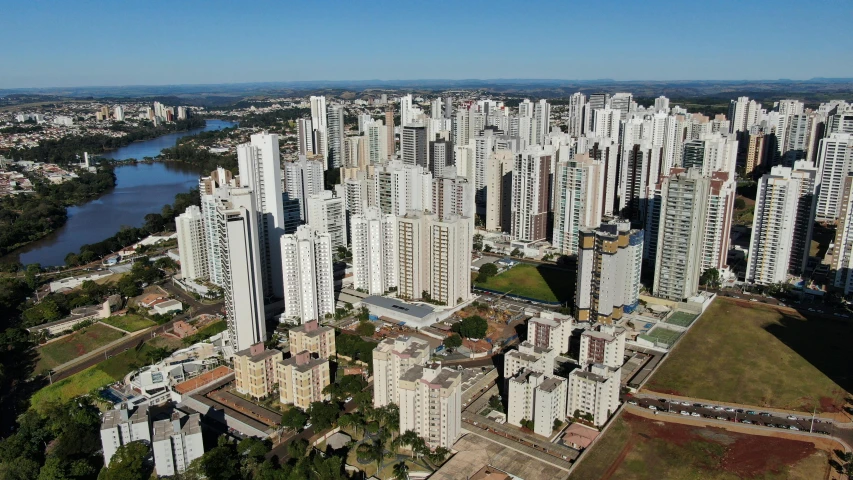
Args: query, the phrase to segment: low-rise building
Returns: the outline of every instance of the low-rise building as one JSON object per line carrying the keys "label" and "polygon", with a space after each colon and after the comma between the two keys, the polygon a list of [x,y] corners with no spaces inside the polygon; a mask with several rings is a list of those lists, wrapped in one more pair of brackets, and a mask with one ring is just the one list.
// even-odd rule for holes
{"label": "low-rise building", "polygon": [[425,365],[429,357],[430,347],[427,342],[419,338],[402,336],[392,339],[386,339],[379,343],[373,352],[374,390],[374,406],[378,408],[391,403],[399,404],[398,399],[398,381],[402,374],[414,366]]}
{"label": "low-rise building", "polygon": [[150,424],[147,406],[141,406],[131,410],[124,408],[106,411],[101,420],[100,434],[105,465],[109,466],[112,457],[120,447],[134,441],[143,441],[150,443],[151,439]]}
{"label": "low-rise building", "polygon": [[579,363],[582,369],[596,363],[615,368],[620,368],[624,360],[626,333],[624,329],[610,325],[600,325],[598,331],[594,330],[587,330],[581,336],[580,343]]}
{"label": "low-rise building", "polygon": [[439,447],[450,448],[460,436],[462,403],[461,396],[461,388],[462,376],[461,372],[446,367],[442,368],[439,363],[425,366],[415,366],[407,370],[399,379],[400,432],[411,430],[417,433],[431,449]]}
{"label": "low-rise building", "polygon": [[335,355],[336,351],[335,340],[335,333],[332,327],[324,326],[320,326],[318,321],[313,320],[292,328],[288,331],[290,349],[291,353],[298,353],[306,351],[316,354],[321,358],[330,358]]}
{"label": "low-rise building", "polygon": [[569,382],[567,408],[567,416],[589,416],[595,426],[602,426],[616,410],[619,404],[619,396],[620,378],[618,368],[609,367],[599,364],[593,364],[589,370],[577,369],[571,372],[569,376]]}
{"label": "low-rise building", "polygon": [[330,395],[323,394],[323,389],[330,384],[330,372],[328,359],[320,358],[311,358],[309,352],[305,351],[296,354],[285,360],[278,361],[276,367],[279,389],[280,401],[284,404],[292,404],[306,411],[312,402],[326,401],[330,400]]}
{"label": "low-rise building", "polygon": [[543,348],[548,348],[558,353],[567,353],[569,349],[570,340],[573,328],[573,320],[571,316],[545,310],[540,312],[529,320],[527,326],[527,340],[535,346]]}
{"label": "low-rise building", "polygon": [[152,446],[157,476],[169,476],[184,473],[192,461],[204,455],[204,448],[199,414],[184,415],[174,411],[170,419],[161,420],[153,422],[153,431]]}
{"label": "low-rise building", "polygon": [[513,350],[506,353],[504,357],[504,375],[506,379],[514,376],[523,369],[527,369],[536,372],[544,374],[549,376],[553,374],[554,361],[556,356],[556,352],[549,348],[544,348],[536,346],[527,341],[520,343],[518,350]]}
{"label": "low-rise building", "polygon": [[264,343],[257,343],[249,348],[236,353],[233,360],[235,373],[236,389],[239,393],[258,399],[266,397],[271,393],[276,383],[276,363],[282,360],[283,356],[282,352],[276,349],[264,350]]}

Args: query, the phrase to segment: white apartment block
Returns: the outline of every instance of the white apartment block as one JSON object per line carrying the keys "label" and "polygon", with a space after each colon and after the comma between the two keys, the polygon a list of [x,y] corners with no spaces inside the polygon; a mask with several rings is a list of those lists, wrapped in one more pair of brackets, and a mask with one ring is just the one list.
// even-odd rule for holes
{"label": "white apartment block", "polygon": [[547,222],[550,203],[550,181],[551,165],[554,160],[555,153],[552,147],[533,146],[517,155],[513,169],[511,216],[511,234],[515,239],[531,241],[545,240],[547,236]]}
{"label": "white apartment block", "polygon": [[331,396],[323,393],[323,389],[330,384],[330,371],[329,360],[325,358],[312,358],[307,350],[299,353],[292,354],[290,358],[278,361],[276,365],[276,377],[279,383],[280,403],[285,404],[292,404],[306,411],[312,402],[330,401]]}
{"label": "white apartment block", "polygon": [[192,205],[188,207],[185,212],[175,219],[181,271],[182,278],[187,280],[204,279],[208,278],[208,254],[203,218],[200,207]]}
{"label": "white apartment block", "polygon": [[255,205],[259,219],[258,224],[261,262],[264,291],[267,296],[272,295],[280,298],[283,294],[280,265],[281,261],[278,246],[285,227],[284,220],[279,145],[279,137],[275,134],[256,134],[251,136],[251,142],[237,146],[240,185],[251,190],[255,197]]}
{"label": "white apartment block", "polygon": [[573,328],[573,320],[571,316],[545,310],[543,310],[529,320],[527,324],[527,341],[537,347],[550,349],[559,354],[565,353],[569,351],[570,340]]}
{"label": "white apartment block", "polygon": [[401,433],[410,430],[417,433],[431,449],[441,447],[449,449],[460,436],[462,407],[461,392],[462,375],[460,371],[436,365],[416,366],[406,371],[399,379],[398,389]]}
{"label": "white apartment block", "polygon": [[100,433],[105,465],[109,466],[111,458],[120,447],[134,441],[151,442],[150,422],[146,406],[142,405],[132,410],[124,408],[105,411],[101,421]]}
{"label": "white apartment block", "polygon": [[338,247],[347,247],[347,221],[345,205],[345,199],[327,189],[307,197],[307,224],[317,231],[330,235],[332,252],[336,252]]}
{"label": "white apartment block", "polygon": [[818,153],[819,182],[820,186],[816,210],[816,220],[833,221],[838,218],[841,208],[841,200],[844,180],[848,172],[853,171],[853,134],[841,133],[834,133],[820,141]]}
{"label": "white apartment block", "polygon": [[620,368],[624,362],[625,350],[626,333],[624,329],[610,325],[600,325],[598,331],[594,330],[585,330],[581,336],[579,356],[579,363],[582,369],[592,364],[601,364],[608,367],[616,368]]}
{"label": "white apartment block", "polygon": [[381,341],[373,351],[374,393],[374,407],[378,408],[391,403],[400,405],[398,389],[399,380],[403,373],[415,366],[424,366],[429,359],[430,347],[428,343],[415,337],[398,337],[393,339],[389,338]]}
{"label": "white apartment block", "polygon": [[366,165],[376,165],[386,161],[395,152],[389,151],[390,142],[388,137],[393,138],[393,126],[387,126],[380,120],[373,120],[365,125],[365,133],[364,135],[366,144],[365,149],[367,156]]}
{"label": "white apartment block", "polygon": [[222,257],[223,285],[228,330],[234,351],[244,350],[255,344],[266,340],[266,334],[263,287],[258,218],[255,202],[255,197],[250,190],[243,188],[228,188],[226,200],[222,201],[217,207],[220,253]]}
{"label": "white apartment block", "polygon": [[433,178],[432,195],[433,195],[431,211],[440,218],[446,218],[452,215],[469,218],[473,221],[475,214],[475,208],[473,187],[466,177],[456,176],[456,171],[455,167],[448,167],[445,171],[446,176]]}
{"label": "white apartment block", "polygon": [[761,108],[761,104],[749,99],[748,97],[740,97],[736,100],[732,100],[730,104],[728,118],[730,121],[730,133],[747,131],[750,127],[758,122]]}
{"label": "white apartment block", "polygon": [[203,217],[204,241],[207,251],[206,255],[208,264],[207,268],[208,278],[211,283],[224,287],[223,254],[220,248],[220,243],[217,208],[223,198],[227,196],[227,189],[220,187],[235,186],[231,172],[220,167],[207,177],[200,178],[199,184],[201,211]]}
{"label": "white apartment block", "polygon": [[732,175],[727,172],[718,171],[710,174],[709,188],[705,221],[705,226],[702,243],[701,271],[703,272],[709,269],[716,269],[722,273],[727,267],[727,257],[730,245],[730,234],[734,209],[736,184]]}
{"label": "white apartment block", "polygon": [[606,323],[612,323],[621,319],[624,313],[633,311],[639,303],[639,298],[644,232],[640,230],[631,230],[629,221],[612,221],[602,224],[597,229],[582,229],[579,233],[579,243],[576,272],[575,313],[578,320]]}
{"label": "white apartment block", "polygon": [[432,190],[432,174],[421,166],[404,164],[396,159],[376,166],[373,177],[374,205],[379,207],[384,214],[392,214],[398,216],[403,216],[410,210],[430,210],[433,201]]}
{"label": "white apartment block", "polygon": [[151,443],[155,464],[157,476],[171,476],[185,472],[193,461],[204,454],[203,438],[199,414],[186,415],[180,414],[176,410],[171,418],[153,422],[153,438]]}
{"label": "white apartment block", "polygon": [[845,175],[842,194],[840,201],[841,207],[835,237],[832,269],[835,273],[834,286],[843,290],[845,296],[853,292],[853,171]]}
{"label": "white apartment block", "polygon": [[363,214],[351,216],[351,225],[353,265],[353,282],[354,288],[364,290],[373,295],[384,295],[397,285],[397,241],[396,237],[397,229],[397,218],[392,215],[385,215],[376,207],[368,207]]}
{"label": "white apartment block", "polygon": [[547,437],[551,437],[555,420],[563,421],[566,415],[568,383],[566,379],[556,376],[550,376],[524,369],[508,381],[508,405],[507,422],[513,425],[521,426],[521,420],[531,420],[534,424],[534,433]]}
{"label": "white apartment block", "polygon": [[319,193],[323,190],[323,174],[324,170],[323,166],[323,162],[313,159],[309,160],[306,156],[300,155],[297,161],[284,163],[284,191],[286,200],[298,200],[300,203],[300,219],[304,221],[307,220],[307,200],[308,196]]}
{"label": "white apartment block", "polygon": [[322,319],[327,314],[333,314],[335,310],[333,264],[331,237],[328,233],[319,232],[306,224],[297,228],[294,234],[281,236],[282,268],[284,284],[285,316],[299,319],[301,323]]}
{"label": "white apartment block", "polygon": [[[584,228],[596,228],[601,222],[604,197],[604,169],[601,163],[590,158],[588,154],[577,154],[574,159],[558,162],[555,174],[553,246],[565,255],[577,255],[578,249],[579,231]],[[567,151],[570,147],[562,146],[559,152]]]}
{"label": "white apartment block", "polygon": [[509,378],[514,376],[519,372],[524,369],[544,374],[549,376],[553,375],[554,361],[557,355],[561,353],[549,348],[536,346],[528,341],[520,343],[517,350],[511,350],[504,355],[504,377]]}
{"label": "white apartment block", "polygon": [[618,369],[596,364],[591,366],[589,370],[581,369],[573,370],[569,375],[569,381],[567,405],[567,416],[572,417],[576,412],[585,415],[592,415],[594,425],[599,426],[604,425],[609,417],[615,412],[619,405],[619,395],[620,377]]}

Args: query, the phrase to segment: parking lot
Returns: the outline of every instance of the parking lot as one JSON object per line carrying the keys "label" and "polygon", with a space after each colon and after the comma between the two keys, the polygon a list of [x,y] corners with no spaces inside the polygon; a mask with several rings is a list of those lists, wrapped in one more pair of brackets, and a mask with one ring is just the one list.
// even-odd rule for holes
{"label": "parking lot", "polygon": [[815,419],[812,427],[812,417],[800,417],[756,410],[738,409],[732,407],[688,402],[662,398],[640,398],[626,397],[628,403],[652,410],[661,411],[688,416],[742,423],[766,427],[809,432],[833,435],[836,429],[834,424],[825,420]]}

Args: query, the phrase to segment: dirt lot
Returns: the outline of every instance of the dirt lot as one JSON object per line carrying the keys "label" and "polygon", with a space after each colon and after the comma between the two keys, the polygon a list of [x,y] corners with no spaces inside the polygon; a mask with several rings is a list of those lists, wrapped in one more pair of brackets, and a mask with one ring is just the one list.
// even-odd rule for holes
{"label": "dirt lot", "polygon": [[753,435],[720,428],[673,423],[623,412],[600,440],[585,456],[573,472],[571,479],[693,479],[722,480],[746,478],[803,480],[830,478],[829,453],[827,449],[819,448],[810,442],[787,438]]}

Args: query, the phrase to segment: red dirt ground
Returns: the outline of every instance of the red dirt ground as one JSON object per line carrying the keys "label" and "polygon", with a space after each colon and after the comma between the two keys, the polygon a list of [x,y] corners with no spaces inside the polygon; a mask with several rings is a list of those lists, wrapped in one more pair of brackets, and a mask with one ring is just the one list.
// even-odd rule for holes
{"label": "red dirt ground", "polygon": [[[652,420],[625,412],[624,419],[631,426],[632,436],[628,443],[632,444],[636,441],[643,441],[650,437],[681,445],[693,441],[710,442],[725,446],[725,452],[720,460],[720,466],[725,470],[741,477],[749,478],[768,472],[779,472],[783,466],[795,464],[817,452],[815,446],[809,442],[764,436],[749,435],[718,428],[693,426]],[[625,456],[620,454],[621,459],[617,464],[621,463]]]}

